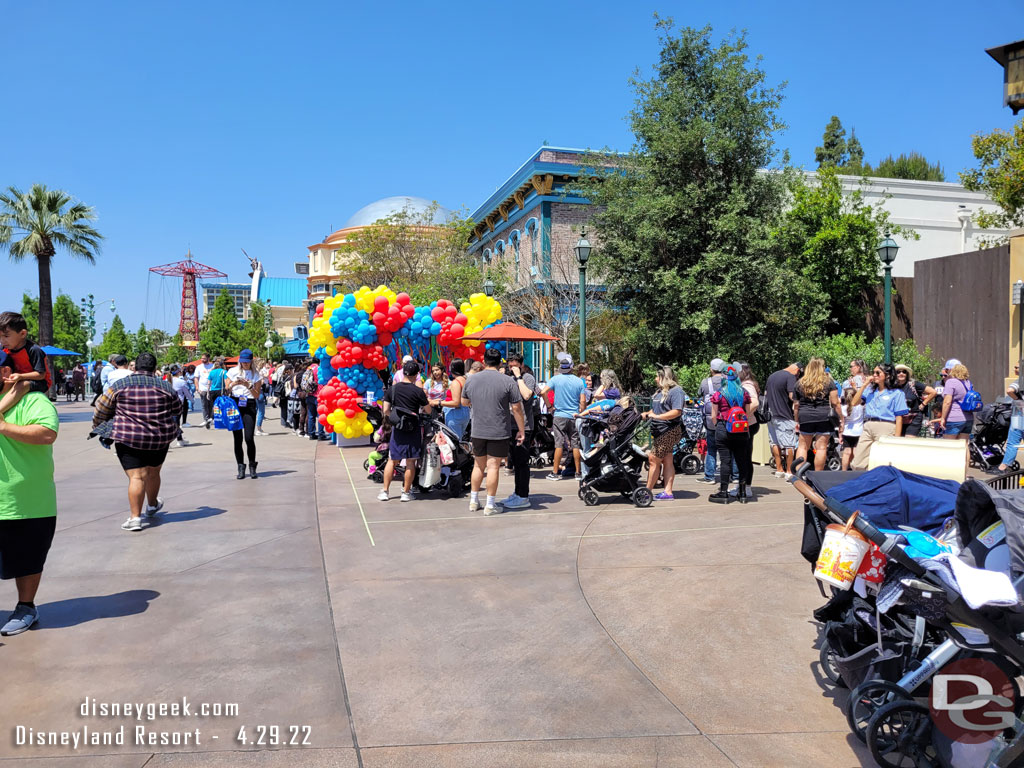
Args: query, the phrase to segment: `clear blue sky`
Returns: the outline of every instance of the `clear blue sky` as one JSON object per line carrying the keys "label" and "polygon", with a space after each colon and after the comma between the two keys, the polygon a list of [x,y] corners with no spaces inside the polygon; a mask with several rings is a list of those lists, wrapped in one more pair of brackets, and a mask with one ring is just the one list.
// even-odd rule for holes
{"label": "clear blue sky", "polygon": [[[651,14],[673,16],[679,25],[713,25],[716,35],[744,27],[772,82],[788,81],[782,115],[791,128],[779,139],[797,164],[810,167],[825,124],[833,113],[857,133],[871,162],[890,152],[917,150],[943,165],[951,182],[971,161],[970,134],[1012,125],[1012,115],[1001,104],[1001,71],[983,49],[1024,37],[1020,2],[993,2],[974,8],[960,2],[864,3],[665,2],[653,5],[597,0],[547,3],[297,2],[20,2],[0,0],[0,50],[9,76],[0,128],[0,187],[40,182],[66,190],[96,208],[106,241],[101,261],[92,268],[59,253],[54,268],[54,287],[74,296],[114,297],[130,330],[142,321],[174,331],[180,287],[166,278],[147,278],[147,267],[181,259],[190,245],[196,259],[244,281],[248,266],[239,248],[262,260],[273,276],[293,276],[292,264],[360,207],[383,196],[406,194],[436,199],[445,207],[474,209],[541,144],[627,149],[633,142],[625,116],[633,102],[627,80],[636,67],[647,73],[659,53]],[[37,292],[35,267],[4,264],[0,308],[19,308],[22,291]]]}

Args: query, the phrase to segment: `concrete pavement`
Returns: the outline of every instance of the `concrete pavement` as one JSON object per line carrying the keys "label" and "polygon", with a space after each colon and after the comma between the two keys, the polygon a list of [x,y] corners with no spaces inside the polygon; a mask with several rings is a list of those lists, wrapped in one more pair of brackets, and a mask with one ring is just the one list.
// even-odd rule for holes
{"label": "concrete pavement", "polygon": [[[172,449],[164,470],[165,511],[155,527],[133,535],[118,528],[127,515],[126,482],[113,454],[85,439],[91,408],[61,402],[62,433],[56,445],[59,527],[38,600],[42,618],[37,630],[0,641],[4,678],[0,766],[303,766],[858,766],[873,762],[849,734],[839,706],[846,692],[822,691],[810,612],[823,601],[799,552],[800,502],[783,482],[759,474],[757,504],[720,507],[706,503],[708,487],[680,477],[675,501],[640,510],[609,495],[596,507],[584,507],[571,481],[533,483],[534,508],[489,518],[467,512],[465,500],[376,501],[379,486],[364,478],[365,448],[338,449],[287,435],[269,412],[269,436],[258,438],[261,479],[236,481],[229,434],[195,428],[184,430],[193,445]],[[82,716],[79,711],[87,696],[99,702],[237,704],[238,715],[123,718]],[[43,733],[127,727],[124,746],[18,746],[18,725]],[[198,728],[200,744],[135,744],[138,726],[179,739]],[[12,583],[0,586],[0,619],[15,603]]]}

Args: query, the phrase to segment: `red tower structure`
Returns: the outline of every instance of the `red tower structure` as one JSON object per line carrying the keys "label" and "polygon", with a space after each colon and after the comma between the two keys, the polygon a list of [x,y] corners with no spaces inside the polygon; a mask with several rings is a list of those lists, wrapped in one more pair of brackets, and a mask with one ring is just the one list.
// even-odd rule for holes
{"label": "red tower structure", "polygon": [[182,346],[191,347],[198,347],[199,337],[196,277],[227,277],[226,273],[194,261],[189,250],[186,260],[153,267],[149,271],[165,276],[182,276],[182,299],[179,330],[182,340]]}

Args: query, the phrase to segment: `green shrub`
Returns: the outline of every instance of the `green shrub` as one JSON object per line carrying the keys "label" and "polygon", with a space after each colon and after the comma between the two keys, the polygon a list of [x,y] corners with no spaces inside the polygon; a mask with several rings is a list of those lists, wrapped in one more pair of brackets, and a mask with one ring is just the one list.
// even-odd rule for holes
{"label": "green shrub", "polygon": [[[837,334],[795,343],[792,348],[794,361],[806,362],[812,357],[822,357],[837,380],[846,379],[849,363],[852,359],[863,359],[869,367],[884,361],[884,344],[881,338],[868,342],[863,334]],[[942,363],[927,346],[920,351],[913,340],[903,339],[893,345],[892,356],[894,364],[905,364],[911,367],[917,380],[930,383],[937,379]]]}

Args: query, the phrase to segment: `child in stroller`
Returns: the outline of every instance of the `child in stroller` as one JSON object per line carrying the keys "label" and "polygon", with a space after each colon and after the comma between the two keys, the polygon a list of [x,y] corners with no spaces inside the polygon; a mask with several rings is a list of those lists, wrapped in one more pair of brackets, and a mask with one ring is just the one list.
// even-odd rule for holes
{"label": "child in stroller", "polygon": [[640,474],[647,462],[646,452],[632,442],[642,420],[635,407],[630,404],[626,407],[617,406],[609,414],[607,421],[591,415],[580,417],[587,422],[597,422],[596,426],[607,427],[606,438],[595,445],[584,457],[587,471],[580,483],[579,496],[587,506],[595,506],[599,500],[599,492],[611,493],[616,492],[631,499],[637,507],[647,507],[653,502],[653,493],[640,482]]}

